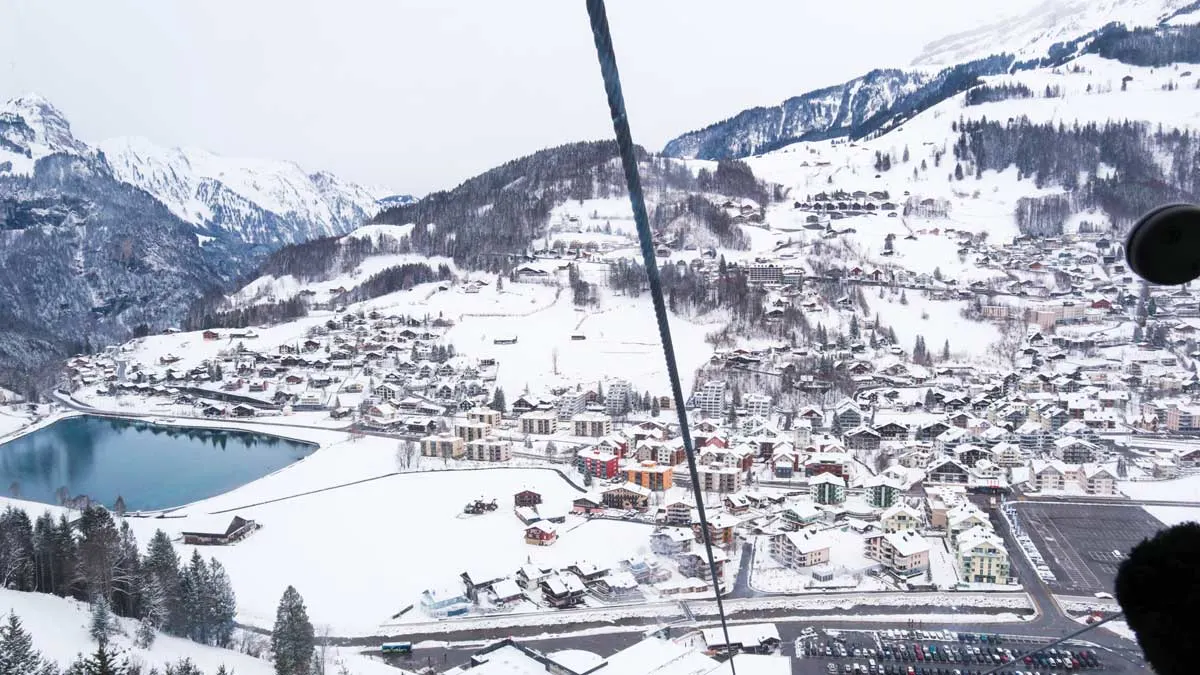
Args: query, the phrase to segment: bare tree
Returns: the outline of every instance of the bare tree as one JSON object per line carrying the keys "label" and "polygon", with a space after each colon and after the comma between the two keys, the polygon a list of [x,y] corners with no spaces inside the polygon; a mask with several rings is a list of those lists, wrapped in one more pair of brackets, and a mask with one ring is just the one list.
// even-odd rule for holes
{"label": "bare tree", "polygon": [[312,675],[326,675],[328,659],[328,652],[330,644],[331,630],[329,624],[323,624],[317,628],[316,643],[316,647],[313,658],[313,664]]}
{"label": "bare tree", "polygon": [[1027,325],[1024,320],[1011,316],[998,323],[999,337],[989,347],[988,351],[1010,367],[1015,367],[1019,355],[1026,336]]}

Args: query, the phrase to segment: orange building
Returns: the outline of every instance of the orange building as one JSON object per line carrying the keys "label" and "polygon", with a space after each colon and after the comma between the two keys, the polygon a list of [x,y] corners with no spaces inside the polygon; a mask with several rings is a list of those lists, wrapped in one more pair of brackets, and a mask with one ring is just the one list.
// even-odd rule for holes
{"label": "orange building", "polygon": [[673,467],[666,465],[660,465],[654,461],[644,461],[627,469],[627,480],[638,485],[648,488],[653,491],[665,491],[673,486]]}

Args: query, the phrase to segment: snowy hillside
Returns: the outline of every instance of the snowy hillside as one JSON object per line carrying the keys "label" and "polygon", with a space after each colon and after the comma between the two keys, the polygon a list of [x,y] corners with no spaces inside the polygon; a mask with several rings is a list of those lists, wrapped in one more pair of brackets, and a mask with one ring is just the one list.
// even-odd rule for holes
{"label": "snowy hillside", "polygon": [[1027,13],[932,42],[912,63],[919,66],[944,66],[1002,52],[1014,53],[1021,60],[1044,57],[1055,44],[1072,40],[1113,22],[1123,23],[1128,27],[1152,26],[1190,8],[1195,4],[1193,0],[1048,0]]}
{"label": "snowy hillside", "polygon": [[228,231],[248,243],[278,245],[345,233],[376,213],[376,197],[360,186],[342,180],[327,172],[309,173],[292,162],[224,157],[196,148],[165,148],[143,138],[116,138],[101,142],[100,146],[118,178],[152,193],[182,219],[205,229]]}
{"label": "snowy hillside", "polygon": [[[57,662],[63,669],[80,654],[87,655],[96,650],[96,645],[89,635],[89,609],[86,604],[45,594],[19,592],[0,588],[0,617],[15,611],[26,631],[33,637],[33,645],[45,658]],[[160,634],[150,648],[143,649],[134,645],[132,640],[137,628],[136,622],[126,619],[118,619],[123,634],[114,635],[111,645],[132,663],[140,662],[146,670],[157,667],[161,672],[165,666],[188,658],[206,675],[213,675],[220,666],[240,675],[273,675],[275,666],[269,661],[252,657],[238,652],[200,644],[185,639]],[[359,655],[350,649],[334,650],[329,660],[340,659],[355,675],[404,675],[402,671]]]}

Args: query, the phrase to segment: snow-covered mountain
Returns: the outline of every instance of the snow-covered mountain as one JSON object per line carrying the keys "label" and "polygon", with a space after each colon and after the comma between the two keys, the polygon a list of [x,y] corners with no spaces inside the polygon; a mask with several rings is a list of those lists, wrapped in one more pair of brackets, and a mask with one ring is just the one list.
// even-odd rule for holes
{"label": "snow-covered mountain", "polygon": [[66,116],[45,98],[28,94],[0,105],[0,299],[0,381],[25,394],[42,383],[53,359],[90,346],[127,339],[132,332],[156,331],[179,322],[193,301],[254,270],[268,253],[285,245],[352,231],[377,212],[376,194],[325,172],[309,173],[291,162],[229,159],[199,150],[164,149],[146,141],[127,139],[92,146],[74,136]]}
{"label": "snow-covered mountain", "polygon": [[118,178],[150,192],[182,219],[204,229],[226,231],[249,243],[276,246],[345,233],[360,225],[377,212],[376,197],[363,187],[343,180],[327,172],[308,173],[293,162],[224,157],[196,148],[165,148],[138,136],[103,140],[99,145]]}
{"label": "snow-covered mountain", "polygon": [[13,98],[0,106],[0,173],[28,174],[33,172],[34,161],[52,153],[88,154],[90,150],[86,145],[74,137],[65,116],[47,100],[34,94]]}
{"label": "snow-covered mountain", "polygon": [[737,158],[767,152],[795,142],[843,137],[859,137],[888,128],[971,85],[977,77],[1002,73],[1012,65],[1012,57],[997,56],[984,58],[947,68],[878,69],[844,83],[810,92],[791,98],[776,106],[753,108],[700,130],[687,133],[668,142],[663,151],[668,156],[709,159]]}
{"label": "snow-covered mountain", "polygon": [[[702,129],[688,132],[666,143],[663,153],[670,156],[711,159],[738,158],[769,152],[792,143],[843,137],[857,139],[896,127],[913,116],[980,83],[980,79],[1013,71],[1060,65],[1070,58],[1090,52],[1123,58],[1115,52],[1126,51],[1127,62],[1138,63],[1133,51],[1144,48],[1112,43],[1119,33],[1131,29],[1200,24],[1200,0],[1048,0],[1033,11],[931,43],[908,69],[877,69],[845,83],[805,93],[773,106],[752,108]],[[1162,49],[1167,58],[1158,65],[1179,61],[1180,48]]]}
{"label": "snow-covered mountain", "polygon": [[1055,44],[1068,42],[1111,23],[1120,23],[1130,28],[1152,26],[1200,11],[1200,4],[1193,0],[1048,0],[1026,13],[940,39],[929,44],[912,63],[917,66],[945,66],[1002,52],[1014,54],[1020,60],[1036,59],[1045,56]]}

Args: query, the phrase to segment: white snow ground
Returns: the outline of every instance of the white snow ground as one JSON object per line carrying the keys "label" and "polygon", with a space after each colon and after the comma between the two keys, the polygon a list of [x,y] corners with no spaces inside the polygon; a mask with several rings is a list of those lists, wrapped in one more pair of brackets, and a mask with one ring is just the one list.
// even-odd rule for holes
{"label": "white snow ground", "polygon": [[[20,617],[25,628],[32,636],[34,645],[43,655],[64,667],[80,653],[87,654],[96,649],[88,633],[89,611],[86,604],[45,594],[25,593],[0,588],[0,619],[12,611]],[[211,675],[222,665],[240,675],[274,675],[274,665],[269,661],[255,658],[236,651],[217,648],[162,634],[149,649],[138,648],[131,642],[138,625],[132,620],[118,619],[124,634],[115,636],[111,642],[128,660],[140,662],[145,668],[156,667],[161,671],[166,664],[188,657],[207,675]],[[355,649],[334,649],[329,654],[331,661],[339,658],[354,675],[405,675],[403,671],[359,655]]]}

